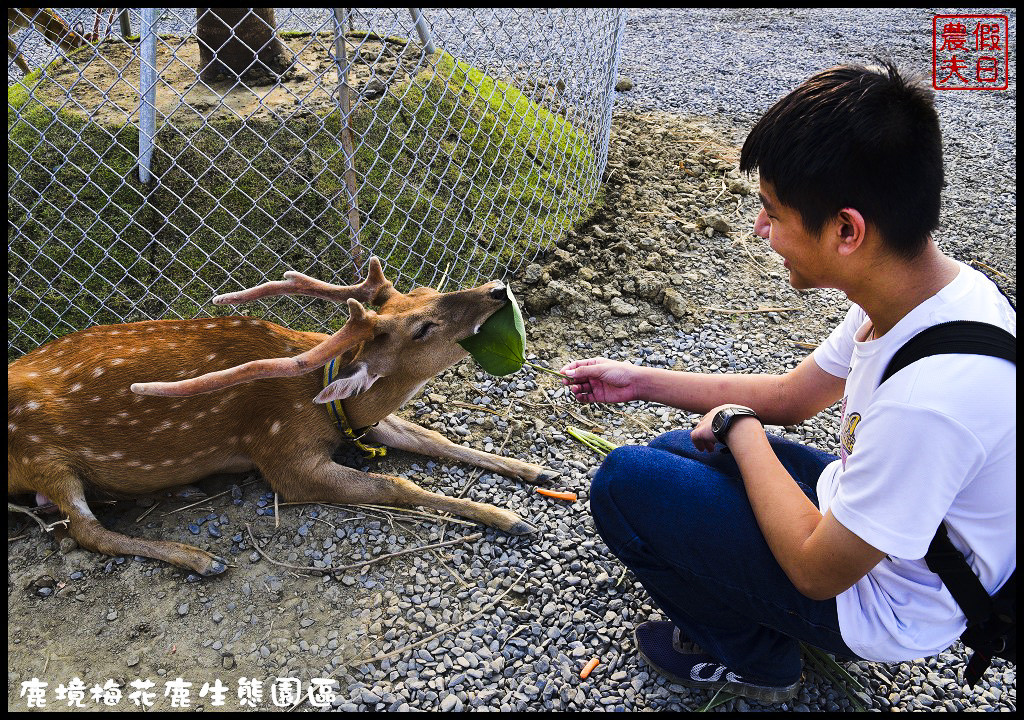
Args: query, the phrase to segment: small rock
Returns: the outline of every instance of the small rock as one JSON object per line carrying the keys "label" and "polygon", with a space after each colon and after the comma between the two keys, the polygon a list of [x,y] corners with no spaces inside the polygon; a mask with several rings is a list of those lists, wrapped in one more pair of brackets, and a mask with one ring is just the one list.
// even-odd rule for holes
{"label": "small rock", "polygon": [[687,309],[686,303],[681,294],[673,288],[666,288],[664,292],[663,303],[664,307],[677,319],[681,319],[685,316]]}
{"label": "small rock", "polygon": [[627,303],[618,297],[612,299],[609,306],[613,314],[617,316],[630,316],[638,314],[638,309],[634,306]]}

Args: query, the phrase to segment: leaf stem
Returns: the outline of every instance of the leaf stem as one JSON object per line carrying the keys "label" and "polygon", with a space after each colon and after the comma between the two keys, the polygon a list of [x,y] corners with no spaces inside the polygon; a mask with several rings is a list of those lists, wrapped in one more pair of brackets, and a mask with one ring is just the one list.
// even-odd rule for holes
{"label": "leaf stem", "polygon": [[556,376],[562,378],[567,379],[571,379],[570,376],[552,370],[528,361],[524,360],[524,364],[530,366],[530,367]]}

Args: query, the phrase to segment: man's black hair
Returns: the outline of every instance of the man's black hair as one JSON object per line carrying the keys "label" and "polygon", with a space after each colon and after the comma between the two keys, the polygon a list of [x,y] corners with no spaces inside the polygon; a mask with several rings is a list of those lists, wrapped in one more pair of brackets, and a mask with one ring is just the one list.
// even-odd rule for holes
{"label": "man's black hair", "polygon": [[882,67],[842,66],[819,72],[773,106],[752,129],[741,150],[740,169],[748,173],[755,169],[772,185],[779,202],[798,211],[807,231],[816,235],[844,206],[856,209],[881,233],[884,244],[894,253],[908,260],[919,254],[938,225],[943,174],[941,135],[931,89],[919,82],[902,78],[893,63],[882,61]]}

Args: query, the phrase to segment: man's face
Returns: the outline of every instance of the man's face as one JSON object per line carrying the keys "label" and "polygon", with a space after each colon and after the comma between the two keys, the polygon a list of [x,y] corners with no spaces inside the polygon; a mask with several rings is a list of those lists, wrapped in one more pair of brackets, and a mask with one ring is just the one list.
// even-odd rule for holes
{"label": "man's face", "polygon": [[820,236],[812,235],[807,232],[797,211],[781,204],[778,200],[770,183],[762,179],[760,185],[761,210],[755,221],[754,231],[758,236],[768,240],[772,250],[783,258],[785,267],[790,271],[790,285],[796,289],[828,287],[827,274],[827,259],[824,254],[825,244]]}

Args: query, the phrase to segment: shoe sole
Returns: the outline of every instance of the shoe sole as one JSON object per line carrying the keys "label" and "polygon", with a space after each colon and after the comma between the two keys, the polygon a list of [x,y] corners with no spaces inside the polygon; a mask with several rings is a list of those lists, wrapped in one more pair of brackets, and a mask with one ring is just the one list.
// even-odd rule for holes
{"label": "shoe sole", "polygon": [[637,649],[638,653],[650,667],[670,680],[682,686],[699,689],[724,690],[732,694],[767,703],[776,703],[791,699],[797,695],[800,684],[799,678],[794,684],[786,687],[770,686],[763,686],[747,683],[741,683],[733,681],[706,681],[680,677],[663,669],[651,660],[643,651],[637,641],[634,629],[634,645]]}

